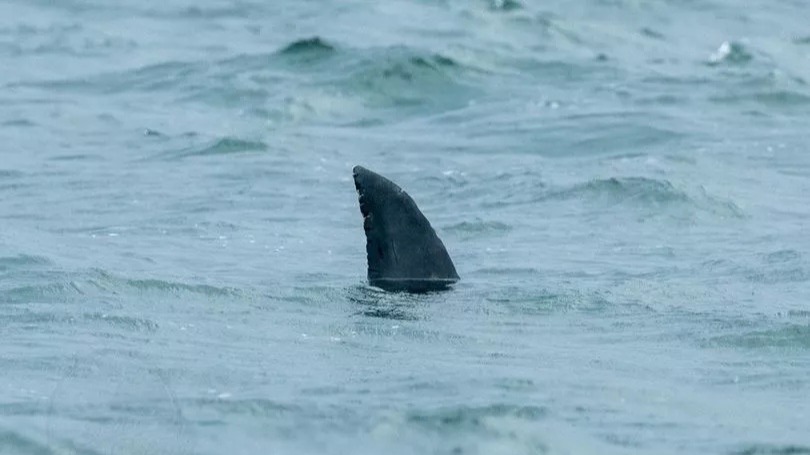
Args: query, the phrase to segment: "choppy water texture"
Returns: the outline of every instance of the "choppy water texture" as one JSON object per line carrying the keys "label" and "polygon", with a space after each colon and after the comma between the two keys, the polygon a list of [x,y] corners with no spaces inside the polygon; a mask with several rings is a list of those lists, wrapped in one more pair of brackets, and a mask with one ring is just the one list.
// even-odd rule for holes
{"label": "choppy water texture", "polygon": [[[0,453],[21,454],[569,454],[646,453],[810,454],[810,153],[810,34],[806,2],[782,0],[609,1],[419,0],[364,1],[2,0],[0,9]],[[388,295],[365,286],[365,236],[350,173],[358,163],[394,179],[416,199],[448,247],[463,280],[453,292],[422,296]]]}

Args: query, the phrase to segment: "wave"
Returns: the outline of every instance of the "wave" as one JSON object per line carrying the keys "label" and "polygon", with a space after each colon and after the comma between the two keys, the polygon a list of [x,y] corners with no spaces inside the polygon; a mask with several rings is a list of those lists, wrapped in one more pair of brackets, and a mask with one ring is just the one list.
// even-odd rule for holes
{"label": "wave", "polygon": [[690,198],[683,192],[676,189],[669,181],[653,179],[642,177],[632,177],[620,178],[613,177],[605,179],[597,179],[582,183],[550,194],[551,198],[567,199],[572,198],[606,198],[614,202],[631,201],[643,204],[664,204],[676,202],[688,202]]}
{"label": "wave", "polygon": [[753,53],[742,43],[733,41],[724,41],[713,54],[711,54],[707,63],[710,65],[744,65],[754,59]]}
{"label": "wave", "polygon": [[400,415],[395,414],[382,419],[378,424],[378,429],[385,429],[401,434],[415,433],[420,435],[431,434],[438,437],[444,447],[437,451],[441,453],[479,453],[481,447],[487,447],[494,452],[542,454],[552,452],[549,446],[552,442],[544,428],[548,413],[546,407],[502,403],[482,406],[468,405],[450,406],[432,410],[416,410]]}
{"label": "wave", "polygon": [[[331,82],[334,87],[360,98],[364,106],[371,109],[397,108],[402,109],[429,107],[448,110],[466,105],[473,90],[461,80],[464,70],[454,59],[440,54],[424,53],[408,47],[395,47],[356,52],[349,58],[340,78]],[[405,113],[401,111],[398,117]]]}
{"label": "wave", "polygon": [[426,111],[450,111],[467,105],[477,91],[465,78],[472,70],[446,55],[401,46],[369,49],[337,48],[319,39],[292,42],[278,54],[280,69],[292,71],[295,77],[308,79],[307,83],[289,92],[280,100],[273,100],[268,117],[277,123],[309,122],[361,127],[372,126],[409,119]]}
{"label": "wave", "polygon": [[[46,270],[27,271],[18,269],[10,270],[4,283],[19,283],[4,289],[0,286],[0,302],[12,304],[69,302],[94,296],[100,297],[124,293],[154,293],[167,295],[194,294],[212,298],[231,298],[243,295],[242,291],[236,288],[215,286],[206,284],[189,283],[155,278],[132,278],[120,277],[103,270],[92,270],[87,272],[69,273]],[[52,267],[45,258],[23,260],[15,259],[13,263]],[[21,284],[25,281],[31,281],[36,284]],[[126,324],[134,321],[118,321]],[[137,320],[133,325],[138,325]]]}
{"label": "wave", "polygon": [[331,55],[336,51],[336,47],[318,36],[310,38],[295,41],[283,47],[278,53],[282,55],[316,55]]}
{"label": "wave", "polygon": [[[745,219],[747,214],[734,201],[712,195],[702,186],[690,188],[680,186],[666,179],[636,176],[599,178],[566,185],[553,185],[546,181],[542,173],[534,169],[488,173],[481,172],[461,179],[422,179],[427,183],[440,189],[442,193],[460,201],[473,201],[476,207],[499,208],[514,206],[536,205],[558,202],[587,204],[591,210],[624,208],[641,212],[642,219],[660,216],[670,216],[678,218],[692,218],[702,213],[725,219]],[[442,229],[467,237],[507,233],[512,227],[499,221],[476,220],[456,223]],[[474,186],[468,183],[475,180]]]}
{"label": "wave", "polygon": [[466,106],[483,88],[469,77],[479,72],[446,54],[405,46],[358,48],[338,45],[318,36],[291,41],[274,51],[233,56],[217,60],[169,60],[127,70],[86,75],[78,78],[36,80],[9,84],[11,88],[22,87],[73,94],[80,93],[98,96],[148,94],[159,96],[162,103],[201,105],[235,110],[233,115],[258,117],[272,126],[301,122],[342,126],[373,126],[388,122],[407,120],[426,111],[445,112]]}

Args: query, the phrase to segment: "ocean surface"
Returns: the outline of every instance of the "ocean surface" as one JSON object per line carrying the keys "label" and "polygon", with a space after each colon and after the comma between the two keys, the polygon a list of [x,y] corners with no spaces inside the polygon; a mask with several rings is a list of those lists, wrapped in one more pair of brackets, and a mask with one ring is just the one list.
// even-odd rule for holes
{"label": "ocean surface", "polygon": [[[553,0],[265,1],[251,0],[0,0],[0,454],[314,454],[810,454],[810,10],[803,0]],[[350,169],[357,163],[391,178],[415,199],[446,245],[462,279],[451,292],[415,296],[383,292],[366,284],[365,236]]]}

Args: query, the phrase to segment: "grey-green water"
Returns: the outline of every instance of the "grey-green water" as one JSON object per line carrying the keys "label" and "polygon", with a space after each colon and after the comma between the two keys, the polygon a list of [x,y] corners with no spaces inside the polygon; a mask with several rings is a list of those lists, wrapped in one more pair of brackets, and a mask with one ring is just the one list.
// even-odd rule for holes
{"label": "grey-green water", "polygon": [[[805,1],[474,1],[210,1],[2,0],[0,12],[0,452],[12,454],[537,454],[671,453],[810,454],[810,161],[807,124],[810,117],[810,35]],[[414,197],[448,246],[462,279],[452,292],[423,296],[387,294],[365,286],[365,240],[350,171],[358,163],[394,179]]]}

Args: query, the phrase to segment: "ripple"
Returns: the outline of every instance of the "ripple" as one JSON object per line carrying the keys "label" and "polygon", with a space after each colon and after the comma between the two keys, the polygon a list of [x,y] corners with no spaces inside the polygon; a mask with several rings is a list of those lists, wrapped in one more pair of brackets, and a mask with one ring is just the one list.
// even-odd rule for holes
{"label": "ripple", "polygon": [[746,278],[751,281],[757,283],[769,284],[786,283],[800,283],[810,281],[810,271],[800,267],[785,268],[772,270],[756,270],[750,271],[746,274]]}
{"label": "ripple", "polygon": [[810,349],[810,325],[789,324],[789,325],[776,329],[752,331],[740,334],[725,335],[713,338],[709,341],[709,345],[751,349],[773,348],[788,349],[800,349],[805,350]]}
{"label": "ripple", "polygon": [[513,112],[514,108],[510,106],[508,115],[488,113],[483,116],[464,121],[468,137],[480,141],[493,141],[500,147],[508,147],[512,150],[524,150],[529,153],[553,157],[570,157],[574,156],[627,154],[633,152],[649,153],[650,149],[678,147],[689,135],[673,127],[678,124],[667,116],[624,111],[577,114],[560,113],[540,122],[533,108],[518,107],[525,112]]}
{"label": "ripple", "polygon": [[15,127],[23,127],[25,128],[37,126],[36,123],[28,119],[20,118],[22,119],[15,119],[3,121],[0,125],[4,126]]}
{"label": "ripple", "polygon": [[240,292],[234,288],[215,287],[215,286],[199,284],[191,284],[155,279],[124,279],[123,283],[135,289],[142,291],[156,291],[172,293],[191,293],[200,294],[213,297],[223,297],[234,296]]}
{"label": "ripple", "polygon": [[114,35],[109,35],[92,28],[88,28],[76,23],[56,23],[46,26],[40,26],[24,24],[13,27],[0,27],[0,36],[9,35],[13,43],[8,47],[15,56],[41,55],[53,54],[55,56],[66,55],[83,57],[105,55],[111,51],[124,51],[134,49],[136,45],[135,41],[124,39]]}
{"label": "ripple", "polygon": [[721,104],[738,104],[748,102],[752,102],[769,107],[776,108],[783,107],[788,108],[793,107],[806,106],[810,104],[810,95],[805,94],[797,91],[787,90],[771,90],[769,91],[750,92],[736,93],[727,95],[710,97],[710,100]]}
{"label": "ripple", "polygon": [[443,228],[444,231],[454,233],[466,238],[486,236],[504,234],[512,230],[512,227],[508,224],[496,221],[486,221],[479,219],[472,221],[465,221]]}
{"label": "ripple", "polygon": [[405,48],[395,48],[380,55],[374,55],[363,63],[363,69],[355,76],[367,83],[372,83],[378,80],[390,80],[403,81],[415,84],[434,75],[443,76],[449,76],[448,71],[458,68],[458,64],[453,60],[440,54],[426,55],[416,55],[412,50]]}
{"label": "ripple", "polygon": [[801,252],[791,249],[784,249],[782,250],[774,251],[763,256],[764,261],[771,264],[788,262],[792,262],[801,259]]}
{"label": "ripple", "polygon": [[795,445],[775,445],[760,444],[747,447],[731,453],[734,455],[810,455],[810,447]]}
{"label": "ripple", "polygon": [[[609,310],[617,310],[619,305],[609,301],[599,294],[587,293],[579,291],[569,291],[561,293],[538,289],[530,289],[525,285],[503,286],[486,295],[485,300],[503,307],[510,313],[524,315],[546,315],[558,313],[576,312],[601,314]],[[527,277],[529,282],[536,281],[538,274],[531,269],[518,269],[511,272],[509,277]],[[505,272],[509,273],[509,269],[503,269],[495,272]]]}
{"label": "ripple", "polygon": [[21,172],[16,170],[4,169],[0,169],[0,179],[17,179],[21,178],[25,176],[25,174]]}
{"label": "ripple", "polygon": [[50,260],[45,257],[21,254],[20,255],[5,257],[0,257],[0,271],[5,272],[23,269],[27,269],[31,266],[46,266],[52,264]]}
{"label": "ripple", "polygon": [[180,88],[194,86],[195,78],[201,76],[208,67],[207,63],[201,63],[174,61],[167,61],[121,72],[104,73],[75,79],[61,79],[37,81],[11,84],[12,87],[32,87],[65,91],[76,91],[89,93],[108,94],[123,93],[135,91],[150,92],[163,91],[174,91]]}
{"label": "ripple", "polygon": [[546,417],[548,413],[545,408],[536,406],[520,406],[505,404],[496,404],[483,407],[462,406],[443,409],[432,412],[413,412],[408,414],[407,419],[410,423],[415,424],[429,430],[442,432],[451,431],[465,431],[494,430],[491,419],[511,418],[529,421],[537,421]]}
{"label": "ripple", "polygon": [[233,415],[259,417],[282,417],[302,412],[301,408],[294,405],[290,405],[265,399],[235,399],[213,398],[202,398],[185,400],[181,400],[180,405],[184,404],[192,406],[196,408],[208,408],[213,409],[222,414],[229,415]]}
{"label": "ripple", "polygon": [[209,19],[232,18],[240,18],[249,17],[250,13],[250,9],[245,7],[237,2],[236,4],[222,7],[209,7],[191,6],[179,11],[176,16],[194,19]]}
{"label": "ripple", "polygon": [[375,422],[372,433],[381,437],[385,436],[418,440],[427,433],[436,438],[430,449],[424,448],[418,453],[438,453],[455,454],[478,453],[511,453],[542,454],[551,452],[547,438],[549,434],[544,421],[548,413],[545,408],[531,405],[494,404],[487,406],[467,406],[447,407],[434,410],[414,411],[403,414],[395,413],[384,416]]}
{"label": "ripple", "polygon": [[406,321],[415,321],[421,318],[419,311],[418,303],[427,297],[405,294],[392,294],[378,290],[369,286],[358,286],[350,289],[347,297],[349,301],[358,306],[359,310],[356,314],[368,317]]}
{"label": "ripple", "polygon": [[[0,403],[0,415],[13,416],[37,416],[42,414],[43,410],[41,404],[39,403],[27,401],[28,402],[22,402]],[[0,434],[2,434],[2,430],[0,430]]]}
{"label": "ripple", "polygon": [[37,311],[25,310],[25,311],[13,314],[5,314],[2,319],[11,323],[20,324],[41,333],[43,324],[62,324],[71,325],[76,323],[76,318],[71,315],[45,311]]}
{"label": "ripple", "polygon": [[648,203],[663,204],[675,202],[687,202],[690,198],[684,193],[676,189],[669,181],[638,177],[617,178],[613,177],[606,179],[596,179],[552,194],[552,197],[565,199],[570,198],[584,198],[604,197],[616,201],[632,200],[644,204]]}
{"label": "ripple", "polygon": [[54,282],[46,284],[40,284],[24,286],[19,286],[4,290],[0,290],[0,302],[5,303],[17,304],[49,302],[58,301],[65,301],[69,299],[84,294],[75,282],[70,281],[68,282]]}
{"label": "ripple", "polygon": [[253,152],[263,152],[269,149],[268,145],[261,141],[252,141],[229,136],[221,138],[200,146],[196,146],[177,152],[171,152],[161,155],[166,158],[175,159],[229,155]]}
{"label": "ripple", "polygon": [[134,331],[155,332],[159,327],[157,323],[148,319],[127,316],[115,315],[103,313],[89,313],[84,315],[85,320],[105,323],[115,327]]}
{"label": "ripple", "polygon": [[[47,271],[27,272],[36,280],[35,284],[13,286],[6,289],[0,289],[0,302],[15,304],[55,302],[67,302],[79,298],[91,298],[103,295],[115,295],[132,292],[170,294],[175,295],[187,293],[220,298],[242,295],[241,291],[235,288],[214,286],[205,284],[186,283],[155,278],[137,279],[119,277],[103,270],[91,270],[87,272],[79,272],[69,273]],[[137,319],[131,320],[126,317],[107,313],[107,322],[125,326],[147,328],[154,325],[148,321]],[[15,259],[16,264],[53,266],[48,262],[37,262],[43,259]],[[87,313],[88,318],[105,316],[103,314]]]}
{"label": "ripple", "polygon": [[[7,453],[42,455],[49,455],[53,454],[52,445],[48,442],[41,442],[31,438],[27,437],[22,434],[15,431],[0,429],[0,452]],[[90,455],[96,455],[96,452],[88,451],[83,453]]]}
{"label": "ripple", "polygon": [[654,29],[646,27],[642,27],[644,28],[641,28],[640,33],[644,36],[658,40],[662,40],[666,37],[660,32]]}
{"label": "ripple", "polygon": [[490,10],[495,11],[500,11],[507,12],[512,11],[519,10],[524,8],[523,4],[516,0],[489,0],[489,6]]}
{"label": "ripple", "polygon": [[541,271],[530,267],[485,267],[473,271],[473,273],[489,274],[509,276],[518,276],[522,275],[529,276],[539,276]]}

